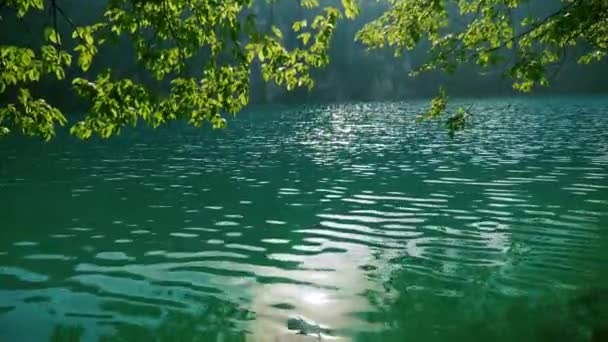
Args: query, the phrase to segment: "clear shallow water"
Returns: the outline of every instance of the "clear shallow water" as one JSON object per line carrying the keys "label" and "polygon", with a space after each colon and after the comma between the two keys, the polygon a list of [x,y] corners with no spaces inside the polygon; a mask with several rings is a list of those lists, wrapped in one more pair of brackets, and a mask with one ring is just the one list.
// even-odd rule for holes
{"label": "clear shallow water", "polygon": [[473,341],[586,341],[606,327],[608,306],[608,98],[560,98],[535,100],[483,100],[476,105],[476,125],[452,140],[438,127],[411,123],[422,104],[393,103],[257,109],[241,115],[223,132],[187,129],[178,125],[160,130],[127,130],[116,140],[79,143],[62,136],[49,145],[17,138],[0,144],[0,341],[96,341],[309,341],[336,339],[346,341],[444,341],[449,338]]}

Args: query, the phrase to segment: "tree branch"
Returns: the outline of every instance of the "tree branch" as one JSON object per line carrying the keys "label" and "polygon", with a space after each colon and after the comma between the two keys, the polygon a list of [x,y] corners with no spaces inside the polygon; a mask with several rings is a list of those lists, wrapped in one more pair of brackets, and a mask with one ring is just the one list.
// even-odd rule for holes
{"label": "tree branch", "polygon": [[53,23],[54,32],[52,33],[55,35],[55,39],[60,50],[61,50],[62,46],[59,34],[57,22],[57,8],[56,0],[51,0]]}
{"label": "tree branch", "polygon": [[[165,19],[170,32],[171,37],[175,40],[175,42],[178,48],[179,57],[185,69],[186,59],[184,53],[184,49],[179,38],[174,29],[173,24],[170,20],[168,15],[168,9],[167,5],[166,0],[162,0],[162,7],[165,13]],[[181,67],[178,69],[182,69]]]}
{"label": "tree branch", "polygon": [[[88,53],[95,54],[89,48],[88,44],[87,44],[85,39],[83,38],[78,30],[78,28],[74,23],[66,14],[61,7],[60,7],[55,4],[56,9],[68,24],[72,27],[78,38],[83,45],[90,52]],[[52,1],[55,2],[55,0]]]}
{"label": "tree branch", "polygon": [[520,34],[515,35],[498,46],[481,50],[479,50],[476,54],[484,53],[493,52],[500,49],[505,47],[509,44],[517,43],[524,37],[530,34],[536,30],[541,27],[549,21],[558,16],[562,15],[562,13],[579,4],[582,0],[578,0],[571,3],[557,11],[548,16],[528,29],[519,33]]}

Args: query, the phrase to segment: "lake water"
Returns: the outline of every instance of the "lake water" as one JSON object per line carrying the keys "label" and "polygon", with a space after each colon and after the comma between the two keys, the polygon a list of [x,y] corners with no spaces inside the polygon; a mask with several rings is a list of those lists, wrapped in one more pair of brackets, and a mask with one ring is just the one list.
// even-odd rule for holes
{"label": "lake water", "polygon": [[383,103],[257,108],[238,116],[226,130],[193,129],[178,124],[158,130],[128,128],[117,140],[82,142],[63,135],[49,144],[15,137],[0,143],[0,341],[238,341],[493,341],[598,341],[608,328],[608,98],[596,97],[475,100],[473,126],[452,140],[439,124],[412,122],[425,103]]}

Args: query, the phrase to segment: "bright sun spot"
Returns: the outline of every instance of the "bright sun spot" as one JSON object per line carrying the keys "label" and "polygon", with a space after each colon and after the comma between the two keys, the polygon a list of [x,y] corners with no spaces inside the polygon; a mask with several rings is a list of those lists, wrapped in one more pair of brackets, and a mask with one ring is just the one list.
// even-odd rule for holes
{"label": "bright sun spot", "polygon": [[312,293],[308,293],[304,298],[304,301],[311,304],[318,305],[324,304],[328,302],[329,300],[327,294],[320,292],[310,292]]}

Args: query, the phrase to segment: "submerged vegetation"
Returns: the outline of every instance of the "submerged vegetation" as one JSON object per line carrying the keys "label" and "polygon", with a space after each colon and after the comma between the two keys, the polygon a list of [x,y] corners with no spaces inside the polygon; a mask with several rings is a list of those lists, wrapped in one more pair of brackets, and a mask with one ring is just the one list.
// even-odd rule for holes
{"label": "submerged vegetation", "polygon": [[[255,72],[261,73],[263,80],[291,90],[314,87],[314,71],[340,61],[331,59],[332,40],[338,27],[362,15],[365,21],[350,38],[373,50],[390,48],[398,56],[424,49],[420,65],[409,70],[411,75],[438,70],[449,73],[475,65],[475,71],[494,70],[514,80],[513,88],[527,93],[538,85],[547,86],[552,75],[558,72],[571,50],[581,64],[603,61],[608,50],[608,0],[527,1],[521,0],[391,0],[370,5],[351,0],[323,2],[316,0],[298,0],[287,22],[275,23],[274,13],[268,18],[261,14],[282,1],[227,0],[223,1],[195,0],[122,0],[94,1],[84,6],[93,11],[82,24],[66,12],[66,0],[2,0],[0,4],[1,26],[22,23],[29,33],[12,42],[0,42],[0,93],[3,97],[0,113],[0,136],[17,131],[49,140],[55,135],[56,127],[69,124],[71,133],[83,139],[96,135],[106,138],[117,134],[125,127],[142,121],[156,127],[172,120],[183,119],[196,126],[209,122],[215,129],[226,125],[224,114],[236,114],[250,102]],[[39,84],[70,85],[86,104],[86,116],[69,119],[60,105],[54,105]],[[447,94],[442,88],[423,119],[442,117],[447,107]],[[470,111],[460,108],[445,123],[451,132],[463,129]],[[117,64],[129,64],[138,67],[137,77],[117,71]],[[33,21],[46,23],[30,29],[26,22]],[[117,55],[110,63],[107,53]],[[530,7],[542,3],[540,9]]]}

